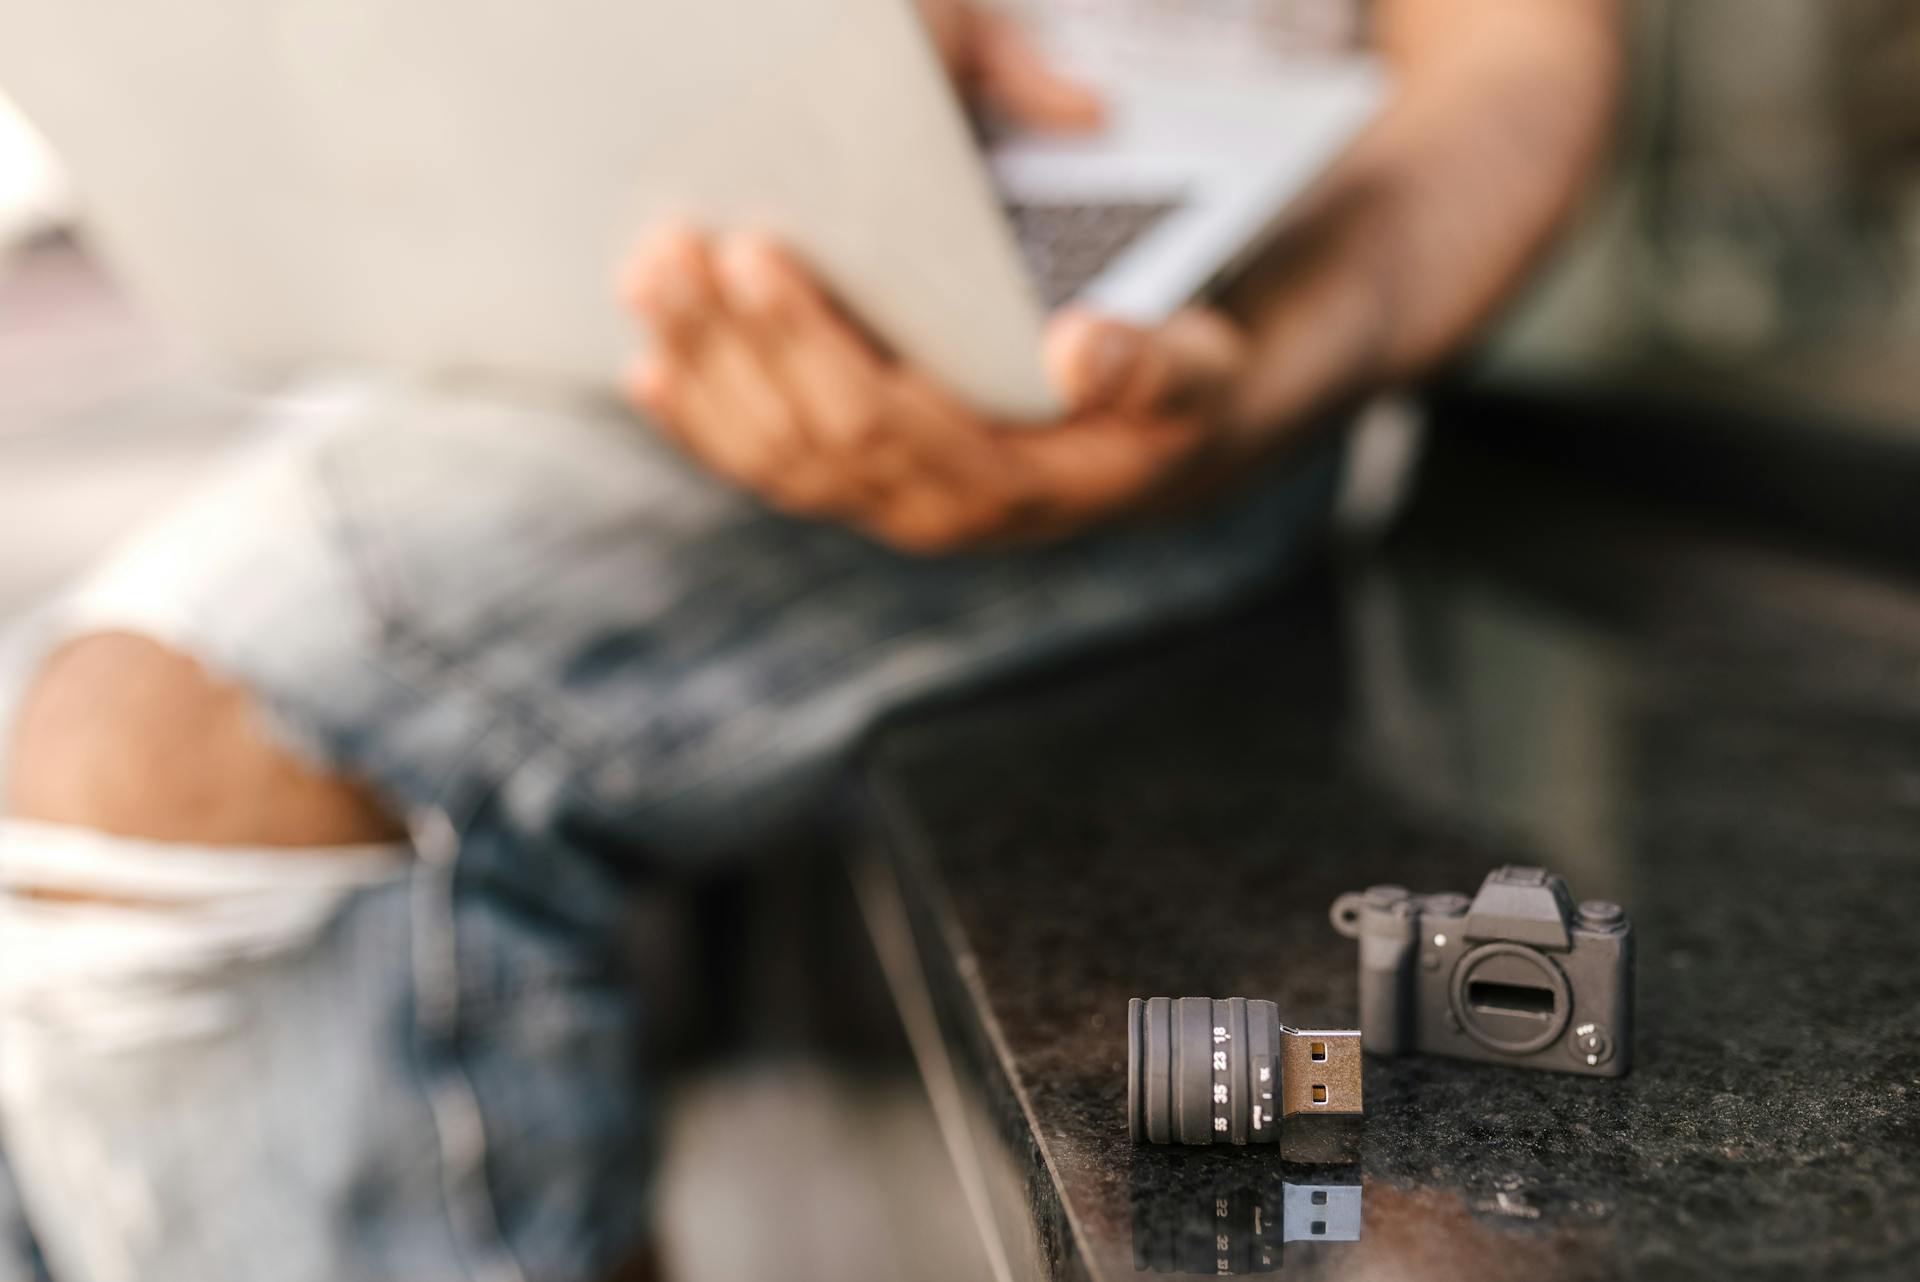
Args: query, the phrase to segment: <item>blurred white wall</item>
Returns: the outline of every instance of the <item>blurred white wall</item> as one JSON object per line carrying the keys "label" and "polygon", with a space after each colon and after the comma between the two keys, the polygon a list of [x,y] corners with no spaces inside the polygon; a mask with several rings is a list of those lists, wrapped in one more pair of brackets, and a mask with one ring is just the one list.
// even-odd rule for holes
{"label": "blurred white wall", "polygon": [[0,253],[24,238],[60,223],[68,212],[67,186],[52,153],[0,90]]}

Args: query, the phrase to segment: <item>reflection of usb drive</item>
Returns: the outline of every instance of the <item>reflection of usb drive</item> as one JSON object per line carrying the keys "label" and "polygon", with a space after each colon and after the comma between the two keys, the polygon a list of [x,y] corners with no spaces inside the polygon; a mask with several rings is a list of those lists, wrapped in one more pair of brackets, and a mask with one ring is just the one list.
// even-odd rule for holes
{"label": "reflection of usb drive", "polygon": [[1358,1241],[1362,1231],[1361,1187],[1357,1184],[1296,1184],[1269,1177],[1252,1186],[1206,1186],[1169,1197],[1165,1168],[1136,1165],[1132,1177],[1132,1240],[1136,1272],[1233,1276],[1282,1272],[1285,1243],[1318,1241],[1345,1244]]}
{"label": "reflection of usb drive", "polygon": [[1328,1241],[1351,1242],[1360,1239],[1362,1218],[1362,1191],[1360,1185],[1297,1185],[1288,1183],[1283,1186],[1282,1241]]}

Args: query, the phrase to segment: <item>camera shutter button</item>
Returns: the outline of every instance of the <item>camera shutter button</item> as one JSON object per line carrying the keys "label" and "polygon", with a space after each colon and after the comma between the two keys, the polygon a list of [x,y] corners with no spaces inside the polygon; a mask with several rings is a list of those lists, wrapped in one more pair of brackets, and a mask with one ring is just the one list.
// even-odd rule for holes
{"label": "camera shutter button", "polygon": [[1370,886],[1364,893],[1364,901],[1370,907],[1382,910],[1387,910],[1409,898],[1409,893],[1404,887],[1390,884]]}
{"label": "camera shutter button", "polygon": [[1581,903],[1578,910],[1582,924],[1592,929],[1605,930],[1619,926],[1625,920],[1625,911],[1622,906],[1611,901],[1597,900],[1588,900]]}

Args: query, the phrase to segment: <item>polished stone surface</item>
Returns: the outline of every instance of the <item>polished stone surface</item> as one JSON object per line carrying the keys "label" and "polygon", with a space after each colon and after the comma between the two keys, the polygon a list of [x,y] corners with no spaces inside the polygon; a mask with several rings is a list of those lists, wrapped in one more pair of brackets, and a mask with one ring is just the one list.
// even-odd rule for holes
{"label": "polished stone surface", "polygon": [[[915,933],[924,981],[971,1129],[961,1148],[1011,1273],[1106,1278],[1177,1268],[1335,1278],[1913,1278],[1920,1275],[1920,582],[1823,561],[1697,516],[1651,510],[1569,480],[1450,450],[1395,540],[1246,614],[909,720],[879,738],[864,777]],[[1268,996],[1297,1026],[1352,1026],[1356,1013],[1355,949],[1325,918],[1336,894],[1378,882],[1469,892],[1500,862],[1539,863],[1565,874],[1576,896],[1626,903],[1639,931],[1638,1020],[1632,1073],[1610,1081],[1436,1059],[1369,1060],[1366,1120],[1332,1133],[1295,1124],[1281,1149],[1137,1149],[1125,1133],[1125,1009],[1132,995]],[[1363,1204],[1358,1240],[1277,1241],[1299,1230],[1286,1190],[1357,1183]]]}

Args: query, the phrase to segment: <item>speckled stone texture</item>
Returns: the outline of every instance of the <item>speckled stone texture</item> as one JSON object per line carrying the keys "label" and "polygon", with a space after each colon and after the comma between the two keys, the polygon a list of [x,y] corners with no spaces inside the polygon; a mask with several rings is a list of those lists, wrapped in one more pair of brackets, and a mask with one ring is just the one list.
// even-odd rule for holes
{"label": "speckled stone texture", "polygon": [[[1859,571],[1552,479],[1486,465],[1447,468],[1394,543],[1238,617],[909,721],[878,739],[867,772],[908,895],[939,928],[920,933],[951,1026],[956,1050],[1000,1107],[1000,1133],[1026,1171],[1051,1270],[1060,1275],[1117,1279],[1158,1263],[1152,1243],[1206,1238],[1213,1209],[1235,1216],[1288,1181],[1363,1180],[1364,1226],[1358,1242],[1289,1242],[1273,1266],[1296,1278],[1920,1278],[1920,584]],[[1324,916],[1337,893],[1381,882],[1469,893],[1500,862],[1540,863],[1566,875],[1576,896],[1625,902],[1639,932],[1638,1024],[1631,1075],[1608,1081],[1433,1059],[1369,1060],[1366,1121],[1342,1140],[1357,1163],[1309,1164],[1322,1137],[1294,1126],[1282,1151],[1134,1148],[1125,1128],[1125,1008],[1131,995],[1267,996],[1298,1026],[1351,1026],[1356,1020],[1355,947]]]}

